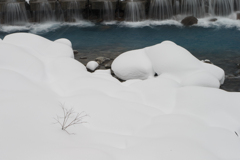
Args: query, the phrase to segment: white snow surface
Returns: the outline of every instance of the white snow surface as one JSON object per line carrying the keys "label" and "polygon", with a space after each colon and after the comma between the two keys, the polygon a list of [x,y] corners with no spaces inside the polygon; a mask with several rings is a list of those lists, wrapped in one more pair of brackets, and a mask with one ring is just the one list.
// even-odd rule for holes
{"label": "white snow surface", "polygon": [[145,79],[150,78],[154,75],[155,71],[159,76],[174,80],[183,86],[201,86],[219,88],[220,84],[224,82],[225,75],[223,70],[217,66],[206,64],[196,58],[189,52],[185,49],[181,47],[170,41],[165,41],[161,43],[154,46],[148,47],[143,49],[135,50],[124,53],[115,59],[112,65],[112,68],[114,72],[119,78],[124,80],[137,79]]}
{"label": "white snow surface", "polygon": [[[164,42],[155,46],[143,49],[147,56],[140,55],[142,61],[147,66],[150,62],[154,70],[160,76],[143,80],[137,79],[131,80],[121,83],[110,75],[110,70],[98,70],[93,73],[87,72],[85,66],[73,59],[73,52],[68,41],[64,40],[53,42],[41,37],[32,34],[22,33],[17,33],[6,36],[0,43],[0,124],[1,128],[0,135],[0,159],[7,160],[116,160],[240,160],[240,139],[236,134],[240,135],[240,93],[231,93],[212,87],[222,79],[220,69],[211,65],[206,65],[196,59],[187,51],[171,42]],[[83,119],[88,123],[73,126],[66,129],[71,135],[61,129],[60,125],[55,123],[56,115],[63,116],[60,104],[61,102],[67,109],[74,108],[75,112],[79,113],[83,111],[89,116]],[[149,66],[142,68],[147,76],[151,70]],[[165,54],[169,48],[169,56]],[[208,84],[204,79],[210,79]]]}

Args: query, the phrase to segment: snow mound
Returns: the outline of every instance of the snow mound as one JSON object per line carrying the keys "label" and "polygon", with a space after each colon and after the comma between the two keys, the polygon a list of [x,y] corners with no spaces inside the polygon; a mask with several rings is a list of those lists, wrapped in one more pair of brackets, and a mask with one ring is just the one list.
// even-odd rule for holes
{"label": "snow mound", "polygon": [[[0,124],[1,128],[0,137],[0,159],[13,160],[41,160],[45,159],[58,160],[147,160],[157,160],[161,159],[168,160],[175,160],[179,159],[190,160],[240,160],[240,140],[238,136],[240,132],[240,93],[231,93],[215,88],[224,81],[223,71],[216,66],[200,62],[187,51],[172,42],[164,42],[158,45],[135,51],[127,52],[115,60],[114,68],[117,74],[131,79],[123,83],[112,77],[110,70],[98,70],[93,73],[87,72],[86,67],[74,59],[70,41],[63,39],[57,40],[53,42],[36,35],[23,33],[17,33],[6,36],[0,43]],[[86,123],[66,129],[71,135],[61,129],[54,118],[58,117],[61,122],[63,116],[62,105],[67,109],[73,108],[75,113],[85,112],[88,116],[83,119]],[[156,77],[152,77],[155,72],[160,75]]]}
{"label": "snow mound", "polygon": [[[69,57],[73,58],[74,56],[72,48],[70,44],[69,40],[64,39],[56,40],[56,42],[53,42],[43,37],[28,33],[14,33],[16,34],[11,34],[4,37],[3,42],[15,45],[23,48],[29,50],[30,55],[31,54],[35,54],[35,56],[42,57],[59,57],[63,56],[65,57]],[[24,38],[26,39],[22,40],[24,36]],[[61,45],[64,44],[66,45]]]}
{"label": "snow mound", "polygon": [[62,38],[54,41],[55,42],[56,42],[64,44],[70,47],[72,47],[72,45],[71,41],[67,40],[69,39]]}
{"label": "snow mound", "polygon": [[124,80],[135,79],[146,79],[152,76],[155,71],[159,76],[174,80],[183,86],[200,86],[218,88],[224,81],[224,71],[220,68],[216,66],[203,63],[196,58],[189,52],[185,49],[181,47],[170,41],[165,41],[159,44],[139,50],[135,50],[127,52],[121,55],[115,59],[112,65],[114,73],[120,78]]}
{"label": "snow mound", "polygon": [[117,57],[112,64],[112,69],[117,77],[118,77],[123,80],[137,79],[141,79],[143,80],[154,76],[154,72],[152,68],[152,65],[150,61],[146,55],[143,49],[139,49],[141,50],[137,50],[126,52]]}
{"label": "snow mound", "polygon": [[36,57],[31,54],[29,54],[22,48],[15,45],[9,44],[4,41],[1,41],[0,44],[0,68],[2,68],[14,71],[23,75],[31,79],[33,79],[36,81],[42,81],[44,80],[46,75],[44,69],[44,64]]}

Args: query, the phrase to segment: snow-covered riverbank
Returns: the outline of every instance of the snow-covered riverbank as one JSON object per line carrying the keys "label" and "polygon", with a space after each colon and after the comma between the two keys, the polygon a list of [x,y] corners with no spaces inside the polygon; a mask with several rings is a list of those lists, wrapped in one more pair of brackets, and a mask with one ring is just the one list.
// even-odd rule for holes
{"label": "snow-covered riverbank", "polygon": [[[240,160],[240,140],[238,136],[240,132],[240,93],[231,93],[218,89],[215,84],[221,82],[221,74],[217,73],[220,69],[215,72],[202,72],[203,76],[198,77],[200,61],[190,58],[185,67],[181,66],[177,67],[169,61],[169,57],[163,57],[153,56],[155,50],[151,51],[154,47],[148,49],[151,62],[154,66],[168,65],[163,71],[169,71],[167,75],[161,76],[162,68],[153,69],[160,76],[143,80],[132,80],[122,83],[112,77],[109,70],[103,71],[99,70],[94,73],[87,72],[85,66],[74,59],[70,41],[63,39],[57,40],[53,42],[32,34],[20,33],[6,36],[0,43],[0,122],[1,129],[0,136],[0,159],[9,160],[44,160],[48,159],[55,160],[115,160],[157,160],[161,159],[170,160],[182,159],[187,160]],[[61,126],[55,123],[56,115],[63,116],[60,103],[68,109],[72,108],[79,113],[83,111],[89,116],[83,119],[88,122],[68,128],[68,132],[75,135],[70,135],[66,132],[61,130]],[[188,83],[182,84],[184,75]],[[176,68],[177,72],[171,72]],[[208,80],[209,74],[212,80]]]}

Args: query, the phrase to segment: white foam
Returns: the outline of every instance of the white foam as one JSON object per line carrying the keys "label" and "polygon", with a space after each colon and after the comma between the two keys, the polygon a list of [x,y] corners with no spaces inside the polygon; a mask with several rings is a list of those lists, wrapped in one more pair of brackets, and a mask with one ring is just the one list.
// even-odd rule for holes
{"label": "white foam", "polygon": [[19,31],[29,31],[30,29],[31,28],[27,25],[23,26],[15,26],[3,25],[0,27],[0,31],[9,33]]}
{"label": "white foam", "polygon": [[145,21],[133,22],[122,21],[124,22],[119,23],[119,26],[122,27],[137,28],[145,27],[150,26],[150,21],[148,20]]}
{"label": "white foam", "polygon": [[77,21],[79,22],[72,23],[64,22],[66,23],[60,22],[54,22],[36,23],[32,23],[34,24],[28,23],[24,26],[14,26],[4,25],[0,27],[0,31],[9,33],[19,31],[27,31],[31,33],[37,34],[41,34],[53,31],[65,26],[86,27],[91,27],[95,25],[94,23],[87,21]]}
{"label": "white foam", "polygon": [[92,27],[96,25],[92,22],[84,20],[79,20],[79,21],[72,23],[70,23],[66,22],[61,25],[65,26],[69,26],[84,27]]}
{"label": "white foam", "polygon": [[116,21],[105,21],[101,23],[104,25],[117,25],[118,22]]}
{"label": "white foam", "polygon": [[[198,19],[198,24],[195,25],[197,26],[207,28],[235,28],[240,29],[240,21],[230,17],[231,18],[227,17],[219,17],[215,16],[217,17],[212,17],[202,18]],[[217,20],[213,22],[209,20],[213,19],[212,18],[216,18]]]}

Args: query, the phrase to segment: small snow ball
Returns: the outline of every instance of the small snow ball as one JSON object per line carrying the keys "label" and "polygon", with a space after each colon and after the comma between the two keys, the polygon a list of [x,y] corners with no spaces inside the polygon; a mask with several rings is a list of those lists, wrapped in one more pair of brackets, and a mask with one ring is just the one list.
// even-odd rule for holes
{"label": "small snow ball", "polygon": [[86,66],[86,68],[90,70],[91,71],[95,71],[96,69],[99,65],[96,61],[89,61]]}
{"label": "small snow ball", "polygon": [[61,43],[66,45],[72,48],[72,44],[71,41],[67,40],[69,39],[62,38],[57,40],[56,40],[53,42]]}

